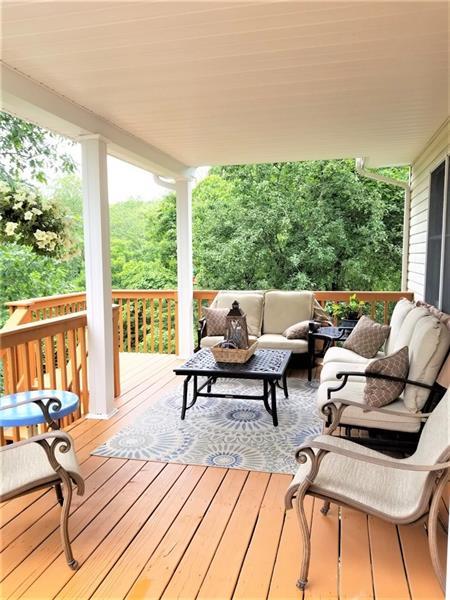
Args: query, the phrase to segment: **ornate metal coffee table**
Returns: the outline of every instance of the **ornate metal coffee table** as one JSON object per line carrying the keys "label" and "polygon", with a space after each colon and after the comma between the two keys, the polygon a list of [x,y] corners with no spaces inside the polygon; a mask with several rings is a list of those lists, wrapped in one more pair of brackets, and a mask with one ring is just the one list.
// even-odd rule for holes
{"label": "ornate metal coffee table", "polygon": [[[187,362],[174,370],[175,374],[185,376],[183,391],[183,401],[181,415],[181,420],[185,419],[186,411],[194,405],[198,397],[211,397],[256,400],[262,400],[267,411],[272,417],[274,426],[278,425],[276,398],[276,385],[280,386],[280,380],[286,398],[288,397],[287,378],[287,366],[292,353],[288,350],[260,349],[244,364],[222,363],[217,363],[209,349],[202,349],[191,357]],[[263,395],[247,395],[216,393],[211,389],[218,378],[260,380],[263,384]],[[189,405],[187,404],[189,382],[193,379],[193,397]],[[206,377],[206,381],[198,385],[198,377]],[[206,388],[206,392],[202,391]]]}

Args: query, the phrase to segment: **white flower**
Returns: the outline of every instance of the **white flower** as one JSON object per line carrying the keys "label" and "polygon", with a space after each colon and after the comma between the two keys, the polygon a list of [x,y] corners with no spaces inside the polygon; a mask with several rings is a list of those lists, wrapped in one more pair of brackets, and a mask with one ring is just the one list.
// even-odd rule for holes
{"label": "white flower", "polygon": [[51,208],[51,204],[48,200],[44,199],[43,199],[41,203],[41,209],[45,211],[50,209]]}
{"label": "white flower", "polygon": [[43,231],[39,229],[37,229],[33,234],[35,238],[39,241],[45,241],[46,237],[46,233]]}
{"label": "white flower", "polygon": [[35,200],[33,198],[29,197],[28,200],[28,204],[33,206],[37,204]]}
{"label": "white flower", "polygon": [[10,191],[10,188],[6,182],[2,181],[0,181],[0,193],[5,193],[5,194]]}
{"label": "white flower", "polygon": [[39,209],[34,207],[30,211],[36,215],[41,215],[42,213],[43,212]]}
{"label": "white flower", "polygon": [[23,201],[24,200],[16,202],[13,206],[13,209],[17,210],[22,208],[23,204]]}
{"label": "white flower", "polygon": [[18,226],[18,223],[11,222],[7,222],[5,229],[6,230],[4,230],[7,236],[13,236],[15,235],[15,231]]}
{"label": "white flower", "polygon": [[22,202],[27,199],[26,198],[27,196],[26,191],[25,191],[21,189],[14,194],[14,198],[19,202]]}
{"label": "white flower", "polygon": [[29,211],[26,211],[24,215],[24,220],[30,221],[33,217],[33,212]]}

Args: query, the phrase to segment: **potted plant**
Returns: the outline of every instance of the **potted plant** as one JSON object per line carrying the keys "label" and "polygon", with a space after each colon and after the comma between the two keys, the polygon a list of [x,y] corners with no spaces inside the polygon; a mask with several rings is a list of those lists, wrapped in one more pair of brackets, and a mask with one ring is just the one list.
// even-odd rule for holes
{"label": "potted plant", "polygon": [[338,302],[332,303],[329,307],[329,311],[338,325],[342,327],[353,328],[357,323],[360,317],[365,314],[367,310],[365,302],[358,299],[355,293],[349,297],[349,302]]}

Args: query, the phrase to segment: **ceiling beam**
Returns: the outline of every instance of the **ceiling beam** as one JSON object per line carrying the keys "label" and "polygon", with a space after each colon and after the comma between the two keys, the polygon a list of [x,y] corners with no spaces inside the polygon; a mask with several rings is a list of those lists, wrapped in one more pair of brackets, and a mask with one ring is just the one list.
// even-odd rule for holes
{"label": "ceiling beam", "polygon": [[164,152],[97,115],[6,65],[1,63],[1,102],[2,110],[77,141],[83,136],[94,134],[102,136],[108,142],[108,154],[157,174],[173,177],[183,177],[191,173],[190,168]]}

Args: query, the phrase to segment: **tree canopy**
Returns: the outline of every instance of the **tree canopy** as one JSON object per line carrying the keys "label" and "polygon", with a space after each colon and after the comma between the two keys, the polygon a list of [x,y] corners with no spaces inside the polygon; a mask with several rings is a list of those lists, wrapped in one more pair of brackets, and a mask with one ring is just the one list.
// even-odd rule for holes
{"label": "tree canopy", "polygon": [[63,142],[63,138],[29,122],[24,121],[5,112],[0,112],[0,179],[12,181],[22,180],[35,180],[42,183],[47,181],[46,173],[50,171],[59,172],[74,172],[75,164],[73,159],[68,152],[64,150],[62,146],[68,146],[69,142]]}

